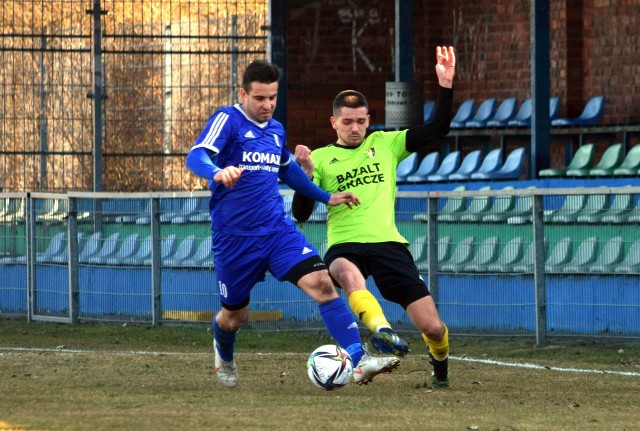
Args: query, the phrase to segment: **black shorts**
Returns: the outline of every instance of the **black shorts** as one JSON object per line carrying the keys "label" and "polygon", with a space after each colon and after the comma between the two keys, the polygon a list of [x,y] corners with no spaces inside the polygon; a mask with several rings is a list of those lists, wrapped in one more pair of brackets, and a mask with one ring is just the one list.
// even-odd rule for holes
{"label": "black shorts", "polygon": [[397,242],[385,242],[383,243],[345,243],[333,245],[326,253],[324,259],[328,268],[336,258],[345,258],[358,267],[365,279],[371,275],[383,298],[400,305],[405,309],[409,304],[430,294],[427,286],[421,276],[407,247]]}

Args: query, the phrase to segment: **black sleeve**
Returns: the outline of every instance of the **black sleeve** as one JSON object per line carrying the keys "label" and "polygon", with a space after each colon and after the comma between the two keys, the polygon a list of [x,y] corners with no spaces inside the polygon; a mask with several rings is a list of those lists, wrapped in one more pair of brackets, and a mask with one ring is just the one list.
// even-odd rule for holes
{"label": "black sleeve", "polygon": [[433,122],[413,127],[408,130],[406,136],[406,150],[409,152],[420,152],[425,154],[432,151],[438,151],[443,140],[449,132],[451,119],[451,111],[453,95],[453,89],[439,87],[439,94],[435,109],[435,113]]}
{"label": "black sleeve", "polygon": [[299,223],[303,223],[307,221],[313,211],[315,205],[315,201],[298,192],[295,192],[293,197],[292,206],[292,212],[293,216]]}

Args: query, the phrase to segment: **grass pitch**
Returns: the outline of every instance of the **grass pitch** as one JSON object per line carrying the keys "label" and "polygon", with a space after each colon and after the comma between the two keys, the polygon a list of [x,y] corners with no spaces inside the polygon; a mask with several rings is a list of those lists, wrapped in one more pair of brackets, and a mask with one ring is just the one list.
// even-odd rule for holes
{"label": "grass pitch", "polygon": [[607,342],[574,342],[535,348],[531,339],[484,339],[451,337],[451,389],[434,390],[428,382],[428,365],[421,340],[409,337],[412,349],[397,371],[376,377],[372,384],[360,387],[353,384],[329,393],[314,387],[306,376],[306,357],[317,346],[332,342],[325,333],[261,332],[242,330],[237,337],[237,359],[240,376],[239,387],[230,390],[218,382],[212,371],[211,333],[204,327],[154,327],[126,325],[28,323],[14,320],[0,320],[0,430],[318,430],[467,430],[631,430],[639,427],[638,405],[640,389],[640,349]]}

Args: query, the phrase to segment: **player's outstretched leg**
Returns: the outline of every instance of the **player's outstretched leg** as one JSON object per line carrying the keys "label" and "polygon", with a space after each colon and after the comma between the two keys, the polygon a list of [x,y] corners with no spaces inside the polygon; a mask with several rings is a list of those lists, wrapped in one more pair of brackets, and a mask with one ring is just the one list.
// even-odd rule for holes
{"label": "player's outstretched leg", "polygon": [[409,351],[408,343],[397,335],[391,328],[383,328],[371,335],[370,340],[373,347],[377,352],[391,354],[402,357],[406,356]]}
{"label": "player's outstretched leg", "polygon": [[392,357],[378,357],[372,356],[368,350],[367,346],[364,343],[362,346],[364,353],[357,365],[353,370],[353,379],[356,384],[362,385],[370,383],[377,374],[388,373],[399,366],[400,362],[398,358]]}

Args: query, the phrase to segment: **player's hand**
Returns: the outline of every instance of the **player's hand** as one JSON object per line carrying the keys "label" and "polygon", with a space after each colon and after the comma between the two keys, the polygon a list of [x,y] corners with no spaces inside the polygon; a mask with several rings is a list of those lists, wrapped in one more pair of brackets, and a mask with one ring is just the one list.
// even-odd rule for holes
{"label": "player's hand", "polygon": [[452,88],[452,81],[455,74],[455,69],[456,61],[454,49],[452,46],[447,47],[443,46],[438,46],[436,51],[437,63],[435,67],[439,82],[439,85],[446,88]]}
{"label": "player's hand", "polygon": [[223,183],[224,187],[229,189],[233,187],[239,179],[244,169],[239,168],[234,166],[228,166],[215,174],[213,179],[215,182],[219,182]]}
{"label": "player's hand", "polygon": [[329,206],[337,206],[341,204],[346,204],[350,210],[354,206],[360,205],[360,201],[358,197],[354,194],[350,192],[339,192],[331,195],[329,202],[326,204]]}
{"label": "player's hand", "polygon": [[313,174],[314,166],[312,161],[310,157],[311,151],[307,146],[301,145],[297,145],[295,149],[294,155],[296,159],[301,166],[306,175],[310,178],[313,178]]}

